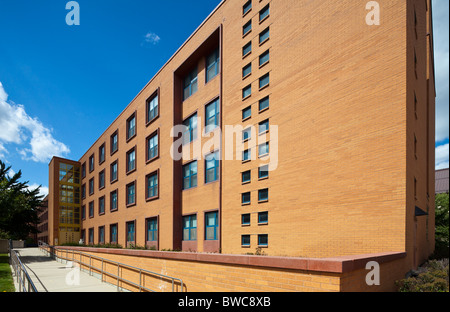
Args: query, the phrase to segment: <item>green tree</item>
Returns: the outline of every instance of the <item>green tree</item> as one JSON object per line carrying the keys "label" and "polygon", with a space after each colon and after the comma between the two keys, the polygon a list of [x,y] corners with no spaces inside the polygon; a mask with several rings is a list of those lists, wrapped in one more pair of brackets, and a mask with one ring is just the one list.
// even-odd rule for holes
{"label": "green tree", "polygon": [[21,170],[11,177],[7,174],[11,167],[7,167],[0,159],[0,233],[6,233],[12,239],[26,239],[30,233],[38,233],[36,226],[39,220],[38,215],[42,202],[43,195],[39,195],[40,187],[30,191],[27,185],[29,182],[18,182],[22,175]]}
{"label": "green tree", "polygon": [[436,226],[435,235],[436,244],[435,251],[435,256],[439,258],[449,258],[449,194],[436,194],[435,205],[435,228]]}

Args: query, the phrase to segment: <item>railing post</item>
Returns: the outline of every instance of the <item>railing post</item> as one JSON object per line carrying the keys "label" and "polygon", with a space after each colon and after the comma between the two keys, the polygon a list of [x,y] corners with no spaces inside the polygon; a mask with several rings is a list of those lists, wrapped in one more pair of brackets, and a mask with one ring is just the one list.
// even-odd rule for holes
{"label": "railing post", "polygon": [[103,268],[104,262],[102,257],[101,268],[101,282],[103,282]]}
{"label": "railing post", "polygon": [[140,268],[139,273],[139,292],[141,292],[142,287],[141,286],[142,283],[141,279],[142,275],[142,271]]}
{"label": "railing post", "polygon": [[119,278],[120,264],[118,263],[117,278],[117,291],[119,291]]}

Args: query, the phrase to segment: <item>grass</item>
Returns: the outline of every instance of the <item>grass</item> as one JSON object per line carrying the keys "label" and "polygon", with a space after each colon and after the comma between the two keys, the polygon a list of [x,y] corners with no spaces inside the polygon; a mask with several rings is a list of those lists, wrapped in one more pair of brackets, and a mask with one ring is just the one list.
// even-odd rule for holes
{"label": "grass", "polygon": [[9,263],[9,259],[8,254],[0,254],[0,292],[15,292],[15,289],[13,280]]}

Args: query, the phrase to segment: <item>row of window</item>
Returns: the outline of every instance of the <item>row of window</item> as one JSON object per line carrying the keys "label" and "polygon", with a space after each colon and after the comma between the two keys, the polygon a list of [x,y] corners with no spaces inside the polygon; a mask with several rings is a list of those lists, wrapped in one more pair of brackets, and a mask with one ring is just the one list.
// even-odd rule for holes
{"label": "row of window", "polygon": [[[218,180],[219,176],[219,157],[220,159],[219,151],[217,151],[212,153],[205,156],[205,183],[213,182]],[[183,173],[183,189],[189,189],[197,186],[198,182],[197,175],[198,174],[197,161],[193,161],[184,165],[182,169]]]}
{"label": "row of window", "polygon": [[[263,189],[258,190],[258,202],[260,203],[267,202],[269,199],[269,189],[267,188]],[[241,194],[241,204],[243,205],[247,205],[251,204],[251,192],[246,192]]]}
{"label": "row of window", "polygon": [[[258,225],[267,225],[268,223],[268,214],[270,214],[266,211],[264,212],[259,212],[258,215]],[[249,226],[251,223],[251,213],[241,214],[241,225],[244,226]]]}
{"label": "row of window", "polygon": [[[258,246],[261,247],[268,247],[268,234],[258,234]],[[241,243],[242,247],[250,247],[251,241],[251,235],[242,235],[241,238]]]}

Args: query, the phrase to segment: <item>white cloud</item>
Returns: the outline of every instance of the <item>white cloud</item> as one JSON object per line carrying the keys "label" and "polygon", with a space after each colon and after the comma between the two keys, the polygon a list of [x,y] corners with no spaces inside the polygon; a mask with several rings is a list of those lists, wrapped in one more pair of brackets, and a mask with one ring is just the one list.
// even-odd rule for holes
{"label": "white cloud", "polygon": [[436,170],[439,169],[449,168],[449,145],[448,143],[437,147],[436,150]]}
{"label": "white cloud", "polygon": [[[39,195],[47,196],[49,192],[49,188],[45,186],[41,186],[39,191]],[[32,184],[27,186],[28,190],[32,191],[39,187],[41,185],[36,184]]]}
{"label": "white cloud", "polygon": [[[48,163],[53,156],[63,156],[70,152],[69,147],[53,138],[52,134],[52,130],[46,127],[36,118],[32,118],[27,114],[23,105],[18,105],[11,101],[8,101],[8,96],[0,81],[0,157],[5,157],[7,151],[5,145],[12,143],[20,145],[17,150],[23,159],[30,160],[37,162]],[[27,144],[28,147],[22,146]]]}
{"label": "white cloud", "polygon": [[149,43],[155,45],[162,39],[156,34],[151,32],[148,32],[144,37],[144,41],[145,43]]}

